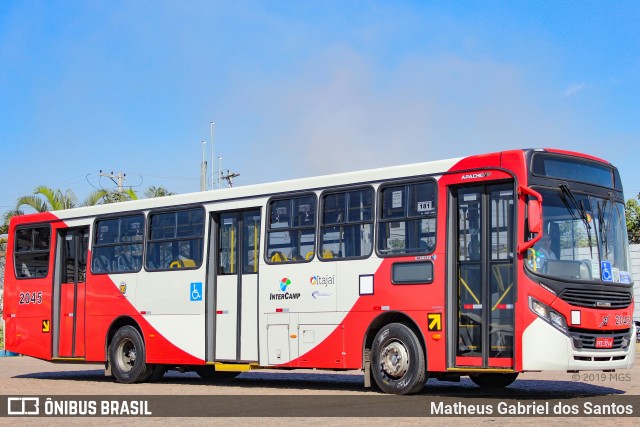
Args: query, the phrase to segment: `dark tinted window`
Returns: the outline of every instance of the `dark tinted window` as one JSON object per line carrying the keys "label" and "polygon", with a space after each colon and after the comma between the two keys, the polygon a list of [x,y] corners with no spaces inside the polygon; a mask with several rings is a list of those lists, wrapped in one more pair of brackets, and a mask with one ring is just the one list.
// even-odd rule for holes
{"label": "dark tinted window", "polygon": [[315,232],[316,198],[314,194],[283,199],[273,200],[269,203],[269,224],[267,232],[267,239],[266,258],[267,262],[299,262],[311,260],[314,256]]}
{"label": "dark tinted window", "polygon": [[543,153],[537,153],[533,155],[532,164],[532,173],[536,175],[588,183],[610,188],[619,188],[619,180],[614,175],[614,168],[591,160],[575,158],[567,156],[552,155]]}
{"label": "dark tinted window", "polygon": [[92,270],[93,274],[135,272],[141,269],[142,261],[144,226],[144,214],[136,214],[130,216],[100,220],[96,221],[92,257]]}
{"label": "dark tinted window", "polygon": [[378,225],[377,249],[380,255],[396,255],[418,253],[428,253],[433,251],[435,247],[437,202],[436,197],[436,183],[431,180],[401,184],[395,184],[381,187],[380,194],[380,211]]}
{"label": "dark tinted window", "polygon": [[42,227],[21,228],[16,231],[15,238],[15,251],[14,255],[15,271],[16,277],[21,278],[39,278],[46,277],[48,273],[50,246],[50,238],[51,232],[48,226]]}
{"label": "dark tinted window", "polygon": [[147,245],[146,266],[147,270],[159,270],[189,268],[198,268],[202,263],[203,242],[204,234],[204,210],[199,208],[193,209],[184,209],[176,211],[165,212],[149,215],[150,230]]}

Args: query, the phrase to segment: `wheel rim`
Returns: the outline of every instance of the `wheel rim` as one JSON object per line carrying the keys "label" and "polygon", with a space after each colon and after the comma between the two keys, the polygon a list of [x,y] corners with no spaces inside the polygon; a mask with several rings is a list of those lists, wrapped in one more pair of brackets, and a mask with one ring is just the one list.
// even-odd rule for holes
{"label": "wheel rim", "polygon": [[133,342],[129,339],[125,339],[119,343],[116,354],[117,354],[117,358],[116,362],[120,370],[128,372],[132,369],[135,364],[136,360],[136,348]]}
{"label": "wheel rim", "polygon": [[387,344],[380,352],[380,358],[382,369],[385,374],[393,378],[401,378],[406,374],[409,368],[409,357],[407,349],[401,341],[394,341]]}

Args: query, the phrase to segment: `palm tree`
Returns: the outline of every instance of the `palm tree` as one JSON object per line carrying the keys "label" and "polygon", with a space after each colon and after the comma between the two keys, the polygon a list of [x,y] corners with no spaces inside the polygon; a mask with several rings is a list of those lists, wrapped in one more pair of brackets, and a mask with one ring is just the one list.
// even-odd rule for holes
{"label": "palm tree", "polygon": [[45,186],[39,186],[34,191],[34,195],[24,196],[20,197],[17,202],[16,209],[17,210],[24,206],[28,206],[39,212],[53,211],[72,208],[78,206],[78,201],[77,197],[73,191],[68,188],[64,193],[60,190]]}
{"label": "palm tree", "polygon": [[146,198],[153,198],[173,195],[176,193],[170,192],[165,188],[161,186],[160,187],[150,186],[145,190],[144,194]]}
{"label": "palm tree", "polygon": [[9,224],[10,220],[13,216],[17,216],[25,214],[22,210],[18,209],[13,209],[3,214],[2,219],[2,224],[0,224],[0,236],[8,234]]}

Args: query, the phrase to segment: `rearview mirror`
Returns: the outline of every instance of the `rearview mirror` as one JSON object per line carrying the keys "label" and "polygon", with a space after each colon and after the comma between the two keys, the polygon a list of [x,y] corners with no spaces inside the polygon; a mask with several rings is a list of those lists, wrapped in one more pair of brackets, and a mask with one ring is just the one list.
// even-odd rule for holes
{"label": "rearview mirror", "polygon": [[527,209],[528,213],[528,227],[530,233],[540,233],[542,230],[542,217],[541,206],[539,200],[532,199],[528,201]]}

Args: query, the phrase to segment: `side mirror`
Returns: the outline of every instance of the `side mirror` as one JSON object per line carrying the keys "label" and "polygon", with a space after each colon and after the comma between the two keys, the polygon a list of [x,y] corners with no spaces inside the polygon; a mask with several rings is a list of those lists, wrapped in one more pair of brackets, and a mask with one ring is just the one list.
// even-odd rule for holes
{"label": "side mirror", "polygon": [[532,199],[528,201],[527,209],[528,211],[528,224],[529,232],[539,234],[542,230],[542,215],[540,201]]}
{"label": "side mirror", "polygon": [[519,243],[517,248],[518,253],[522,253],[539,241],[542,236],[541,232],[542,230],[542,208],[541,210],[542,197],[539,193],[529,187],[519,186],[518,191],[519,196],[528,195],[532,197],[527,203],[528,219],[528,224],[529,232],[537,235],[530,240]]}

